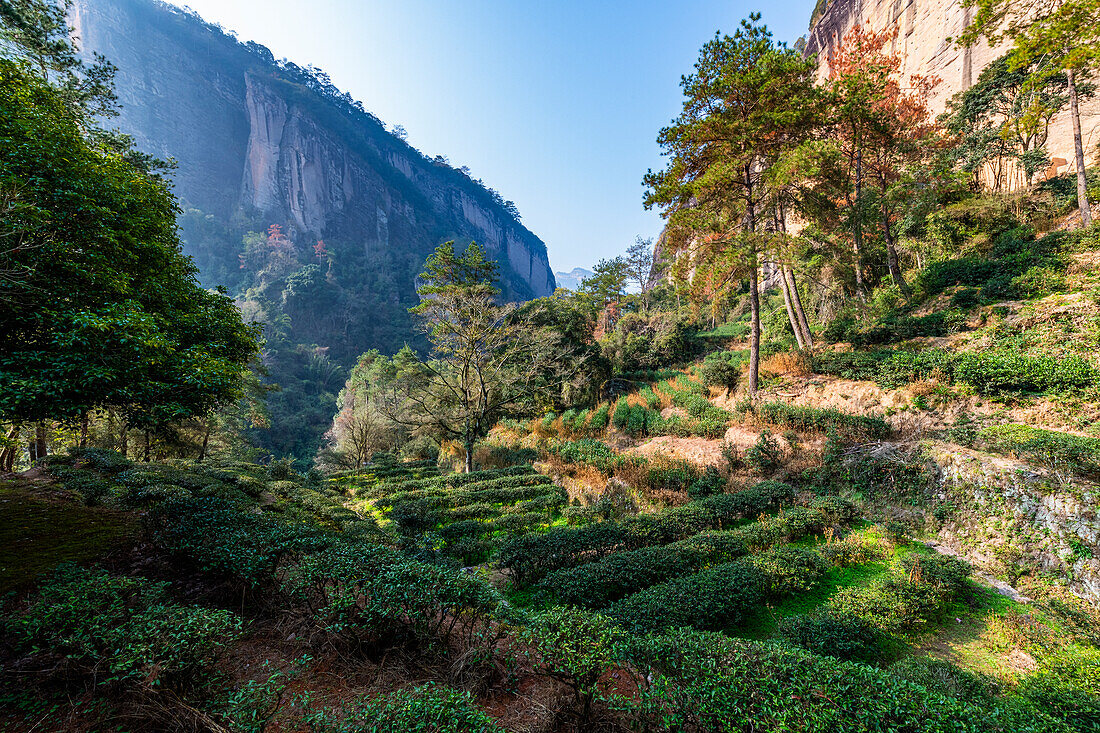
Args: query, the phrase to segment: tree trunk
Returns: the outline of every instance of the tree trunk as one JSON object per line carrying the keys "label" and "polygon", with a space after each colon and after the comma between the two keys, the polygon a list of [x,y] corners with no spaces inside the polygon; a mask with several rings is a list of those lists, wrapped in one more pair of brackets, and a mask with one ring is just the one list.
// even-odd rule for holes
{"label": "tree trunk", "polygon": [[862,157],[862,150],[857,147],[855,166],[855,191],[854,214],[855,218],[853,232],[854,271],[857,295],[861,301],[865,302],[864,284],[862,273]]}
{"label": "tree trunk", "polygon": [[203,440],[201,446],[198,458],[199,462],[203,461],[206,456],[211,429],[211,425],[209,421],[207,421],[203,436]]}
{"label": "tree trunk", "polygon": [[0,450],[0,473],[9,473],[13,470],[15,454],[17,449],[16,442],[18,438],[20,430],[19,425],[13,425],[7,434],[5,444],[2,450]]}
{"label": "tree trunk", "polygon": [[144,432],[144,442],[143,461],[147,463],[150,461],[150,432],[147,428]]}
{"label": "tree trunk", "polygon": [[474,450],[473,441],[467,440],[464,445],[465,452],[464,469],[464,473],[471,473],[473,470],[473,452]]}
{"label": "tree trunk", "polygon": [[881,186],[882,200],[881,210],[883,235],[887,250],[888,269],[893,279],[906,299],[910,299],[912,293],[904,278],[900,268],[900,263],[890,225],[888,208],[886,202],[886,185],[884,179]]}
{"label": "tree trunk", "polygon": [[1079,112],[1077,90],[1075,82],[1075,75],[1073,69],[1066,69],[1069,98],[1070,114],[1072,125],[1077,173],[1077,190],[1078,202],[1083,226],[1087,227],[1092,224],[1091,209],[1087,195],[1087,181]]}
{"label": "tree trunk", "polygon": [[40,421],[35,427],[35,439],[36,461],[40,461],[46,457],[48,453],[47,437],[45,423]]}
{"label": "tree trunk", "polygon": [[794,308],[803,332],[803,337],[807,348],[812,348],[814,344],[812,333],[809,327],[808,323],[799,293],[795,273],[793,269],[788,267],[784,277],[789,276],[790,282],[790,291]]}
{"label": "tree trunk", "polygon": [[128,457],[128,442],[129,435],[128,424],[124,421],[121,426],[120,443],[120,452],[123,457]]}
{"label": "tree trunk", "polygon": [[796,339],[799,349],[804,349],[805,345],[800,324],[794,310],[788,282],[785,273],[785,266],[780,265],[779,270],[781,285],[781,289],[784,299],[785,306],[791,327]]}
{"label": "tree trunk", "polygon": [[758,276],[758,268],[755,261],[751,265],[750,279],[751,332],[749,369],[748,378],[748,393],[750,397],[755,397],[759,384],[760,331],[760,306]]}
{"label": "tree trunk", "polygon": [[87,410],[82,413],[81,420],[80,435],[78,447],[82,448],[86,448],[87,444],[89,428],[89,414]]}

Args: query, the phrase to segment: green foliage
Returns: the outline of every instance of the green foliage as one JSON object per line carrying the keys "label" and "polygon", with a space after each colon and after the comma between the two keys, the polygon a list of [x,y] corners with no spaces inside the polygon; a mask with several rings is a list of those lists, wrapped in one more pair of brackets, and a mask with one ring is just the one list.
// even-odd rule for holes
{"label": "green foliage", "polygon": [[710,496],[677,508],[579,527],[555,527],[546,532],[512,539],[502,544],[498,559],[500,566],[510,572],[514,580],[521,585],[537,582],[551,572],[595,561],[613,552],[671,543],[710,529],[722,529],[744,516],[755,516],[769,507],[791,499],[794,495],[794,488],[776,481],[764,481],[751,489],[735,494]]}
{"label": "green foliage", "polygon": [[257,354],[256,331],[244,325],[229,296],[201,289],[195,280],[195,265],[180,254],[175,225],[176,204],[164,180],[144,170],[122,154],[104,150],[88,139],[59,91],[31,74],[28,67],[0,58],[0,196],[6,203],[2,234],[16,244],[0,253],[0,270],[13,273],[6,283],[0,315],[0,416],[15,420],[74,419],[95,406],[113,406],[125,412],[131,423],[153,427],[201,414],[240,396],[244,366]]}
{"label": "green foliage", "polygon": [[318,733],[496,733],[503,730],[491,717],[476,707],[470,693],[456,690],[431,683],[409,688],[373,698],[365,698],[347,706],[337,714],[327,709],[311,713],[307,718],[311,731]]}
{"label": "green foliage", "polygon": [[554,608],[536,616],[520,635],[536,652],[536,671],[566,684],[573,691],[582,723],[589,719],[592,702],[599,693],[598,682],[612,664],[617,640],[621,633],[608,618],[576,609]]}
{"label": "green foliage", "polygon": [[1095,384],[1100,375],[1090,362],[1080,356],[1033,356],[1016,352],[955,353],[939,349],[929,349],[919,352],[877,351],[817,354],[813,359],[814,372],[850,379],[873,381],[885,389],[897,388],[918,380],[936,378],[942,381],[966,384],[983,394],[996,394],[1004,392],[1050,392],[1085,389]]}
{"label": "green foliage", "polygon": [[895,634],[914,632],[939,619],[948,603],[964,590],[971,568],[963,561],[942,556],[914,556],[907,557],[903,564],[907,575],[878,579],[867,587],[842,589],[830,601],[828,606],[832,611],[858,618],[884,632]]}
{"label": "green foliage", "polygon": [[936,311],[923,317],[900,315],[892,313],[882,319],[881,323],[868,328],[859,328],[853,319],[839,319],[829,324],[823,334],[826,340],[833,342],[846,341],[857,347],[886,344],[922,337],[933,337],[944,336],[956,331],[966,322],[965,313],[959,310]]}
{"label": "green foliage", "polygon": [[688,489],[688,496],[693,499],[698,499],[717,494],[723,493],[727,484],[727,480],[723,477],[715,467],[708,465],[704,471],[692,481]]}
{"label": "green foliage", "polygon": [[819,408],[794,405],[778,402],[768,402],[751,406],[753,415],[759,420],[769,424],[804,432],[832,432],[848,442],[863,442],[874,439],[880,439],[890,435],[890,428],[881,418],[850,414],[831,408]]}
{"label": "green foliage", "polygon": [[819,655],[831,657],[846,661],[855,661],[870,664],[884,661],[888,657],[887,640],[884,634],[869,623],[857,617],[824,609],[815,613],[790,617],[780,621],[777,634],[780,639]]}
{"label": "green foliage", "polygon": [[703,571],[649,587],[613,604],[606,612],[627,630],[634,633],[659,632],[666,629],[687,626],[699,629],[723,629],[737,624],[754,612],[765,597],[766,575],[747,562],[735,561],[714,566]]}
{"label": "green foliage", "polygon": [[740,380],[740,366],[729,361],[718,359],[704,361],[702,372],[703,382],[709,387],[725,389],[728,394],[736,389]]}
{"label": "green foliage", "polygon": [[636,637],[623,654],[640,669],[643,680],[639,701],[628,708],[638,725],[675,730],[728,730],[732,720],[747,730],[796,730],[811,733],[855,733],[865,731],[903,731],[913,733],[1068,733],[1068,728],[1035,709],[1017,709],[997,703],[973,706],[935,693],[889,673],[859,664],[838,661],[784,648],[732,639],[720,634],[678,630],[663,636]]}
{"label": "green foliage", "polygon": [[168,584],[111,575],[99,568],[86,569],[65,563],[44,582],[23,613],[8,622],[15,638],[32,651],[46,649],[63,655],[82,667],[98,684],[180,685],[188,682],[214,661],[225,645],[238,635],[242,627],[240,619],[228,611],[175,604],[167,597]]}
{"label": "green foliage", "polygon": [[762,431],[754,445],[745,451],[743,455],[744,462],[757,473],[766,474],[776,469],[780,464],[782,458],[778,442],[774,438],[768,430]]}
{"label": "green foliage", "polygon": [[1100,439],[1047,430],[1019,424],[1005,424],[985,427],[977,432],[977,437],[990,449],[1045,463],[1051,465],[1064,464],[1077,471],[1100,472]]}

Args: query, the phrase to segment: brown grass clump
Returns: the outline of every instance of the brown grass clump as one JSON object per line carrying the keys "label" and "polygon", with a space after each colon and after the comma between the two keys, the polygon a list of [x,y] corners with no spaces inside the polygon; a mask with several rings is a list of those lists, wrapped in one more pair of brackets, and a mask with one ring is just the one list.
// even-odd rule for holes
{"label": "brown grass clump", "polygon": [[813,373],[811,357],[805,352],[799,351],[782,352],[769,357],[761,362],[761,369],[776,375],[801,376],[809,376]]}

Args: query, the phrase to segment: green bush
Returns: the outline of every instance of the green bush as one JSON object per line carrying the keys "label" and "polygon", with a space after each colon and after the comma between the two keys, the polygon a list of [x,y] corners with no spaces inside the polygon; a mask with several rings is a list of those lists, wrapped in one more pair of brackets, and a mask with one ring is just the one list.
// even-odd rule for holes
{"label": "green bush", "polygon": [[470,693],[440,686],[434,683],[428,683],[421,686],[403,689],[373,698],[365,698],[345,707],[337,713],[330,710],[316,711],[307,716],[307,722],[314,733],[496,733],[504,730],[487,714],[476,707]]}
{"label": "green bush", "polygon": [[615,657],[615,648],[620,632],[608,618],[576,609],[555,608],[537,615],[520,636],[532,649],[535,672],[563,683],[570,688],[579,709],[580,723],[585,723],[590,719],[592,703],[600,692],[598,685],[601,679],[611,667]]}
{"label": "green bush", "polygon": [[1014,708],[999,702],[978,706],[938,695],[921,686],[865,665],[841,661],[787,648],[733,639],[717,633],[704,633],[683,629],[662,636],[634,637],[623,651],[624,659],[639,671],[639,695],[627,707],[635,729],[695,731],[799,731],[803,733],[866,733],[870,731],[905,733],[1067,733],[1070,729],[1039,710]]}
{"label": "green bush", "polygon": [[[773,481],[764,481],[750,489],[734,494],[715,495],[662,511],[577,527],[554,527],[545,532],[509,539],[502,544],[498,559],[500,566],[509,572],[514,580],[521,585],[537,582],[551,572],[595,561],[613,552],[671,543],[707,530],[725,528],[745,516],[755,516],[770,507],[791,499],[796,491],[788,485]],[[792,521],[803,514],[794,511],[785,521]]]}
{"label": "green bush", "polygon": [[710,387],[724,389],[728,394],[736,389],[740,379],[740,368],[738,364],[722,359],[705,361],[702,370],[703,383]]}
{"label": "green bush", "polygon": [[1080,436],[1016,424],[1006,424],[986,427],[976,432],[977,436],[990,449],[1024,458],[1049,463],[1064,463],[1079,471],[1094,472],[1100,471],[1100,439]]}
{"label": "green bush", "polygon": [[814,588],[828,567],[826,563],[819,554],[813,551],[794,547],[779,547],[766,552],[753,555],[750,560],[753,566],[762,573],[765,579],[765,594],[771,598],[776,599],[791,593],[808,591]]}
{"label": "green bush", "polygon": [[1094,387],[1100,380],[1100,373],[1084,358],[1077,356],[1032,356],[1013,352],[955,353],[935,348],[919,352],[886,351],[834,354],[826,353],[815,355],[813,362],[814,372],[850,379],[874,381],[885,389],[899,388],[917,380],[936,378],[948,382],[966,383],[982,394],[1019,391],[1028,392],[1051,392]]}
{"label": "green bush", "polygon": [[61,655],[81,665],[98,684],[124,683],[156,686],[185,684],[209,666],[242,628],[241,620],[229,611],[176,604],[168,598],[168,584],[112,575],[100,568],[86,569],[64,563],[43,583],[23,613],[9,620],[8,625],[15,638],[29,648]]}
{"label": "green bush", "polygon": [[847,661],[855,661],[871,664],[885,661],[889,655],[889,640],[881,631],[865,621],[857,617],[822,609],[814,613],[786,618],[780,621],[776,635],[784,641],[819,655],[831,657]]}
{"label": "green bush", "polygon": [[847,413],[831,408],[819,408],[794,405],[778,402],[769,402],[753,406],[752,410],[754,417],[763,422],[773,425],[803,432],[834,432],[843,439],[850,442],[860,442],[887,437],[890,433],[890,428],[882,419]]}
{"label": "green bush", "polygon": [[688,488],[688,494],[690,498],[695,499],[703,498],[709,496],[723,493],[727,485],[727,481],[718,471],[716,467],[712,466],[707,466],[703,473],[694,478]]}
{"label": "green bush", "polygon": [[712,567],[697,573],[652,586],[613,604],[606,613],[632,633],[646,633],[684,626],[700,629],[723,629],[737,624],[757,610],[765,596],[766,576],[750,564],[743,561],[736,561]]}

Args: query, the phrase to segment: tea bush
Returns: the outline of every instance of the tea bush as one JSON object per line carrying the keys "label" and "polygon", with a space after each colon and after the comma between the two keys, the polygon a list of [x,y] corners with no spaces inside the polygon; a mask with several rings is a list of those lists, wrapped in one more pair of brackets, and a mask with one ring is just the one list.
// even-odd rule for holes
{"label": "tea bush", "polygon": [[242,621],[229,611],[182,605],[172,601],[167,594],[168,584],[112,575],[100,568],[87,569],[65,563],[43,582],[24,612],[8,620],[9,631],[22,644],[33,650],[48,649],[77,663],[98,684],[123,683],[133,685],[180,685],[188,683],[202,670],[209,666],[242,629]]}
{"label": "tea bush", "polygon": [[503,733],[503,729],[487,714],[476,707],[470,693],[441,686],[434,683],[428,683],[421,686],[403,689],[373,698],[364,698],[345,707],[337,713],[329,710],[316,711],[308,715],[305,721],[313,733]]}
{"label": "tea bush", "polygon": [[1077,471],[1100,472],[1100,439],[1080,436],[1016,424],[1006,424],[986,427],[977,431],[977,437],[990,449],[1027,459],[1050,463],[1064,462]]}
{"label": "tea bush", "polygon": [[804,432],[822,432],[833,431],[843,439],[852,442],[859,442],[887,437],[890,433],[890,428],[882,419],[847,413],[831,408],[820,408],[792,405],[779,402],[769,402],[753,406],[752,411],[755,418],[768,424]]}
{"label": "tea bush", "polygon": [[870,730],[915,733],[1068,733],[1068,726],[1037,710],[998,702],[977,706],[929,692],[926,688],[865,665],[822,657],[796,650],[734,639],[718,634],[680,629],[661,636],[634,637],[623,651],[623,657],[641,672],[639,700],[625,706],[638,729],[711,731],[730,730],[730,721],[737,721],[738,730],[799,731],[806,733],[865,733]]}
{"label": "tea bush", "polygon": [[631,633],[646,633],[684,626],[700,629],[722,629],[736,624],[755,612],[765,597],[766,575],[744,560],[714,566],[703,571],[649,587],[611,605],[606,613]]}
{"label": "tea bush", "polygon": [[885,661],[889,655],[889,639],[880,630],[858,617],[823,609],[813,613],[785,618],[779,622],[777,633],[779,639],[817,654],[847,661],[856,661],[870,664]]}

